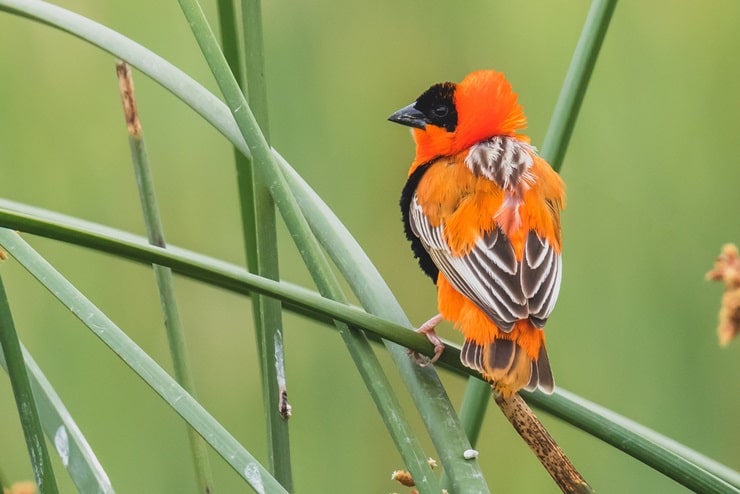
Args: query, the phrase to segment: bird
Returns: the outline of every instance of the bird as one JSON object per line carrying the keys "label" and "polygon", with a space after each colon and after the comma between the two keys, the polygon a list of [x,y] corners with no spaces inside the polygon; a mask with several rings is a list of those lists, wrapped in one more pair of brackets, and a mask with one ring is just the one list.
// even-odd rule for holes
{"label": "bird", "polygon": [[443,320],[449,321],[465,336],[460,358],[464,365],[479,372],[497,394],[507,399],[522,389],[550,394],[554,389],[554,381],[545,344],[544,328],[558,297],[562,276],[560,215],[565,203],[565,186],[560,176],[541,156],[524,133],[527,121],[517,95],[503,73],[493,70],[479,70],[468,74],[460,83],[446,82],[433,85],[410,104],[392,114],[388,120],[411,128],[416,150],[400,200],[404,230],[421,269],[436,284],[439,313],[418,328],[434,345],[434,363],[444,350],[444,345],[433,329]]}

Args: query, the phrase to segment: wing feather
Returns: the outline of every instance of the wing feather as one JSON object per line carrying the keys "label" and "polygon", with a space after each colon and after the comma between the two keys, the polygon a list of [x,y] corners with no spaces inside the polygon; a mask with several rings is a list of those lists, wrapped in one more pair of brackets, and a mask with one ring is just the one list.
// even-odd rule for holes
{"label": "wing feather", "polygon": [[522,261],[517,261],[514,249],[507,235],[499,228],[486,233],[479,238],[470,252],[463,256],[454,255],[445,240],[444,223],[436,226],[431,225],[414,195],[409,216],[412,230],[418,236],[434,263],[445,276],[453,287],[477,305],[503,331],[510,331],[517,320],[529,318],[536,327],[543,327],[553,308],[558,294],[561,278],[561,257],[545,239],[531,231],[527,235]]}

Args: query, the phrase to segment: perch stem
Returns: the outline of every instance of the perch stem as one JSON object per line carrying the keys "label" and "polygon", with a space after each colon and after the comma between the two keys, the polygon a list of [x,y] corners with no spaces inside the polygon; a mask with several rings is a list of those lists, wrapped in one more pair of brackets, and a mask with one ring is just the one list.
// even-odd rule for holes
{"label": "perch stem", "polygon": [[549,474],[564,493],[583,494],[589,494],[593,491],[527,404],[523,400],[517,392],[507,399],[501,395],[494,392],[495,401],[505,416],[517,432],[532,450]]}

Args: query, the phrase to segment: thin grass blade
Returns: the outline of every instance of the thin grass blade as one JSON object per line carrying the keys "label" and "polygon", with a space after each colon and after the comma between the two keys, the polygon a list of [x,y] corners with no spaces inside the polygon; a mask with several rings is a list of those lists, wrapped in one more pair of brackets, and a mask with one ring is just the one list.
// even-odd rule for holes
{"label": "thin grass blade", "polygon": [[102,49],[127,62],[158,83],[184,102],[222,133],[245,156],[250,157],[251,153],[236,124],[229,110],[222,101],[185,73],[165,59],[117,32],[92,20],[58,6],[39,0],[0,0],[0,10],[57,28]]}
{"label": "thin grass blade", "polygon": [[[409,330],[410,325],[400,325],[349,306],[326,299],[313,292],[286,282],[276,282],[258,277],[235,265],[176,247],[165,250],[150,246],[142,237],[38,208],[0,199],[0,224],[106,252],[144,264],[156,263],[168,266],[182,275],[245,295],[256,291],[279,298],[288,309],[328,324],[335,320],[339,320],[421,353],[431,355],[433,349],[426,338]],[[571,400],[559,387],[554,395],[524,394],[526,400],[540,409],[555,415],[590,434],[623,450],[629,445],[632,456],[644,463],[650,463],[653,445],[676,454],[731,485],[740,486],[737,472],[720,463],[643,426],[611,412],[609,416],[603,416],[593,409],[587,409],[578,400]],[[459,349],[447,342],[447,348],[438,363],[457,373],[477,377],[459,362]],[[594,413],[602,419],[597,426],[581,421],[583,416]],[[617,430],[626,437],[625,441],[612,443],[610,437]],[[611,417],[620,417],[621,424],[611,422]],[[305,191],[308,198],[312,192]],[[327,208],[317,203],[316,207]],[[658,458],[659,463],[666,458]]]}
{"label": "thin grass blade", "polygon": [[[313,231],[367,311],[409,328],[411,325],[389,288],[360,246],[334,214],[279,154],[274,151],[281,169]],[[445,470],[445,475],[449,476],[456,489],[467,492],[489,492],[476,459],[466,460],[461,453],[471,447],[463,428],[438,376],[432,367],[421,367],[409,359],[405,347],[397,345],[398,336],[384,343],[394,360],[425,423]],[[426,341],[425,352],[430,355],[431,345]]]}
{"label": "thin grass blade", "polygon": [[[123,106],[133,166],[148,239],[150,244],[165,248],[166,244],[163,227],[156,198],[156,194],[141,123],[138,112],[132,73],[129,66],[124,62],[118,62],[116,66]],[[159,293],[167,339],[176,379],[181,386],[195,398],[194,386],[182,321],[175,296],[174,281],[171,269],[160,265],[152,265]],[[193,428],[187,427],[188,437],[195,470],[198,492],[212,493],[214,483],[206,444]]]}
{"label": "thin grass blade", "polygon": [[[21,344],[24,359],[33,393],[38,409],[41,425],[48,440],[55,445],[57,451],[69,475],[79,492],[102,494],[113,494],[114,490],[108,476],[74,420],[48,380],[25,347]],[[5,359],[0,351],[0,366],[7,370]]]}
{"label": "thin grass blade", "polygon": [[460,419],[472,446],[475,447],[477,443],[483,421],[487,408],[491,401],[491,386],[487,383],[477,378],[470,378],[465,391],[460,409]]}
{"label": "thin grass blade", "polygon": [[57,494],[58,490],[37,407],[25,364],[20,342],[17,335],[4,285],[0,275],[0,347],[5,359],[7,372],[9,376],[30,458],[33,472],[36,483],[41,494]]}
{"label": "thin grass blade", "polygon": [[[286,380],[282,309],[277,300],[261,296],[253,297],[255,326],[259,353],[265,414],[267,419],[268,453],[271,468],[276,477],[287,490],[292,490],[292,472],[288,420],[291,414]],[[242,213],[242,228],[248,266],[251,271],[268,278],[279,280],[279,268],[275,204],[267,186],[259,173],[255,173],[253,160],[236,155],[237,181]],[[247,43],[243,50],[239,50],[239,46],[230,46],[228,50],[235,59],[226,61],[233,78],[243,95],[244,80],[240,72],[233,72],[232,68],[241,60],[240,51],[246,54],[244,58],[247,78],[254,72],[254,76],[248,85],[247,96],[252,106],[261,109],[255,118],[266,139],[269,139],[266,91],[257,75],[263,73],[261,16],[244,17],[242,34]],[[229,11],[234,18],[228,20],[225,12],[219,16],[230,24],[236,24],[238,10],[234,4]],[[255,61],[259,61],[259,73],[255,69]],[[239,38],[235,36],[230,41],[236,44]],[[191,23],[191,27],[196,28],[196,24]]]}
{"label": "thin grass blade", "polygon": [[693,491],[706,494],[713,493],[740,493],[737,473],[697,454],[686,458],[687,448],[676,448],[676,443],[611,411],[599,406],[558,387],[557,392],[546,398],[540,393],[534,393],[524,396],[526,400],[616,447]]}
{"label": "thin grass blade", "polygon": [[118,356],[204,438],[225,461],[258,493],[287,493],[271,474],[240,444],[191,396],[102,312],[13,231],[0,227],[0,243],[9,253]]}
{"label": "thin grass blade", "polygon": [[[267,419],[268,449],[270,467],[274,472],[274,451],[281,448],[281,431],[276,429],[280,423],[276,416],[276,407],[272,404],[280,402],[276,395],[276,386],[269,384],[276,382],[269,377],[272,373],[265,356],[270,352],[264,349],[265,324],[262,317],[265,312],[274,314],[274,310],[264,306],[270,303],[257,294],[251,294],[256,341],[259,363],[264,406]],[[235,145],[234,150],[234,159],[237,171],[237,184],[241,209],[242,233],[245,249],[247,269],[254,273],[260,273],[257,236],[257,219],[253,183],[253,175],[251,155],[242,153]],[[234,0],[218,0],[219,25],[221,29],[221,43],[224,56],[234,77],[239,83],[240,87],[244,88],[246,84],[243,74],[243,62],[240,49],[242,45],[240,40],[237,21],[239,14]],[[274,217],[274,211],[270,214]]]}
{"label": "thin grass blade", "polygon": [[222,49],[228,64],[231,71],[241,87],[245,87],[244,80],[243,60],[240,50],[241,43],[239,34],[238,19],[239,15],[235,0],[217,0],[218,22]]}
{"label": "thin grass blade", "polygon": [[[38,0],[0,0],[0,9],[54,26],[92,43],[128,61],[180,98],[221,132],[243,153],[250,156],[250,152],[241,136],[227,107],[191,78],[165,60],[117,33],[88,19],[55,6]],[[59,235],[65,240],[108,252],[145,263],[157,262],[171,266],[177,271],[194,278],[242,293],[250,293],[245,276],[239,276],[240,270],[220,261],[212,262],[199,254],[179,256],[171,252],[165,253],[129,241],[135,237],[128,234],[122,234],[126,241],[121,241],[114,233],[111,237],[81,230],[72,233],[51,223],[6,211],[0,216],[0,224],[18,228],[17,224],[33,224],[37,234]],[[423,337],[419,339],[406,336],[408,325],[401,326],[377,319],[378,325],[367,321],[361,327],[423,353],[429,354],[430,346]],[[309,302],[291,305],[291,309],[317,314]],[[270,285],[255,281],[255,290],[262,289],[264,294],[273,288],[280,291],[280,284]],[[727,468],[712,460],[696,453],[696,458],[703,458],[702,464],[715,465],[716,470],[723,471]],[[539,408],[547,410],[548,397],[540,397],[536,404]],[[343,310],[337,304],[335,313],[330,314],[332,318],[338,319]],[[604,439],[604,431],[588,430],[594,436]],[[447,365],[457,372],[466,372],[451,361]],[[322,307],[321,312],[328,314],[331,301],[325,300],[327,307]],[[662,447],[671,450],[673,444],[669,441],[660,443]],[[635,449],[640,450],[643,440],[638,437],[635,444]],[[564,415],[575,416],[571,410],[565,410]],[[575,419],[573,425],[586,430]],[[101,227],[105,232],[112,233],[113,229]],[[382,329],[391,328],[385,335]],[[348,316],[347,322],[355,320]],[[578,409],[579,404],[574,404],[574,409]],[[305,293],[307,299],[312,298]]]}
{"label": "thin grass blade", "polygon": [[[551,121],[547,132],[541,154],[556,170],[560,170],[585,92],[616,4],[616,0],[594,0],[583,28]],[[460,412],[460,417],[467,431],[479,431],[490,398],[488,390],[484,390],[477,380],[470,380]]]}
{"label": "thin grass blade", "polygon": [[[321,294],[327,298],[344,301],[341,289],[323,254],[275,162],[265,137],[231,72],[200,7],[196,0],[179,0],[182,9],[221,90],[252,155],[255,172],[255,185],[265,184],[269,186],[269,191],[283,218],[299,251]],[[386,425],[398,449],[415,478],[417,487],[421,493],[439,492],[439,486],[421,449],[405,419],[403,413],[383,372],[364,335],[338,322],[337,327]],[[257,54],[255,60],[262,55]]]}
{"label": "thin grass blade", "polygon": [[613,13],[618,0],[593,0],[578,42],[542,146],[542,155],[556,171],[560,170],[575,124],[578,114]]}

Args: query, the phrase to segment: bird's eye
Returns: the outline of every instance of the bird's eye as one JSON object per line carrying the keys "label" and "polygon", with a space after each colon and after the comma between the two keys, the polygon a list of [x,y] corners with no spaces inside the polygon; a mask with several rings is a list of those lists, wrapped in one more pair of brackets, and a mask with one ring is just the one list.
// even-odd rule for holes
{"label": "bird's eye", "polygon": [[449,109],[446,105],[438,105],[440,106],[436,106],[433,110],[435,117],[442,118],[448,115]]}

